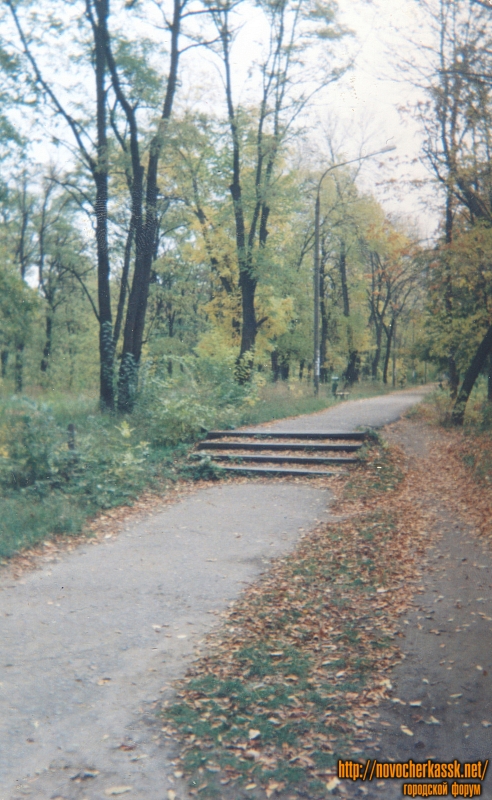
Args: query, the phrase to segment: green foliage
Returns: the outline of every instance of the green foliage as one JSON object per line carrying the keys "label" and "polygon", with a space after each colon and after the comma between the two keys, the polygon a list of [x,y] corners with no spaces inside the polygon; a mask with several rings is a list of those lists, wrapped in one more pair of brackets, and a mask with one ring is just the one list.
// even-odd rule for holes
{"label": "green foliage", "polygon": [[53,491],[76,497],[80,503],[88,508],[110,507],[133,496],[146,482],[144,463],[148,455],[148,443],[136,440],[126,420],[117,426],[114,420],[99,416],[88,417],[82,430],[75,432],[74,449],[69,449],[67,433],[56,421],[48,407],[22,400],[3,412],[0,431],[1,436],[0,485],[7,490],[24,490],[34,497],[45,497]]}
{"label": "green foliage", "polygon": [[165,379],[150,364],[142,381],[142,386],[134,414],[134,418],[151,444],[156,447],[175,445],[181,442],[194,442],[203,430],[217,425],[233,427],[239,419],[244,408],[256,403],[257,387],[253,382],[241,386],[234,380],[234,366],[232,356],[225,360],[187,357],[171,359],[175,366],[174,375]]}

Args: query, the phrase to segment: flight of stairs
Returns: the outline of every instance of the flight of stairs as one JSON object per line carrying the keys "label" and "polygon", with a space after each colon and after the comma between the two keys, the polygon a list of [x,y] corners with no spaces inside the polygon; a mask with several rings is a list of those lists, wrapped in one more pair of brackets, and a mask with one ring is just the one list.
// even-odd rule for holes
{"label": "flight of stairs", "polygon": [[323,433],[256,431],[209,431],[204,439],[197,445],[200,457],[209,456],[215,465],[232,473],[307,476],[332,476],[345,473],[339,468],[359,462],[357,451],[361,448],[366,437],[365,432],[329,432]]}

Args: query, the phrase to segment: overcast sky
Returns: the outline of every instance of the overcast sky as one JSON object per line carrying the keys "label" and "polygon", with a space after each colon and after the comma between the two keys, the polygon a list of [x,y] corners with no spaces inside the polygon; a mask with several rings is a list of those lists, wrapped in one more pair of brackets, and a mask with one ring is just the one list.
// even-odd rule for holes
{"label": "overcast sky", "polygon": [[[417,220],[423,236],[432,236],[439,217],[421,206],[422,190],[412,190],[409,180],[426,178],[427,171],[418,161],[421,150],[421,139],[416,124],[409,118],[402,118],[397,109],[417,96],[401,67],[401,55],[412,61],[419,57],[408,41],[409,36],[419,40],[429,36],[428,27],[423,20],[420,0],[339,0],[339,18],[342,23],[356,34],[337,48],[346,48],[345,56],[355,55],[355,66],[339,82],[331,84],[315,101],[309,113],[308,127],[320,167],[329,159],[329,149],[324,140],[326,131],[332,131],[340,158],[347,159],[358,156],[363,141],[363,152],[371,152],[390,144],[396,146],[396,151],[374,161],[366,161],[359,177],[362,187],[373,191],[388,212],[405,214]],[[213,57],[206,51],[193,50],[182,63],[183,84],[178,94],[178,105],[186,105],[195,96],[196,103],[203,105],[205,97],[215,112],[224,99]],[[262,38],[260,15],[249,8],[249,14],[234,49],[234,76],[236,101],[246,101],[252,85],[248,70],[255,54],[259,55],[258,43]],[[161,34],[152,27],[149,18],[133,28],[160,40]],[[51,149],[46,139],[37,152],[47,151],[39,160],[47,160]],[[57,72],[56,83],[63,83],[63,73]],[[54,62],[46,65],[48,70],[56,66]]]}
{"label": "overcast sky", "polygon": [[[419,163],[422,141],[418,127],[410,118],[399,113],[398,108],[421,97],[421,92],[413,88],[409,75],[402,70],[400,56],[414,62],[420,57],[417,50],[409,41],[429,42],[429,27],[417,0],[374,0],[370,3],[363,0],[353,0],[349,3],[340,2],[340,19],[356,33],[358,52],[354,69],[332,90],[333,107],[325,109],[327,116],[335,114],[348,125],[352,120],[354,132],[364,124],[374,137],[370,141],[377,145],[394,144],[398,150],[385,159],[388,163],[381,174],[386,178],[393,178],[397,182],[378,189],[379,196],[388,210],[408,214],[418,219],[423,235],[431,236],[437,223],[437,215],[429,214],[428,206],[424,209],[420,200],[429,201],[429,192],[412,190],[408,180],[425,178],[429,174],[423,164]],[[367,164],[362,177],[369,183],[371,178],[377,179],[377,175]]]}

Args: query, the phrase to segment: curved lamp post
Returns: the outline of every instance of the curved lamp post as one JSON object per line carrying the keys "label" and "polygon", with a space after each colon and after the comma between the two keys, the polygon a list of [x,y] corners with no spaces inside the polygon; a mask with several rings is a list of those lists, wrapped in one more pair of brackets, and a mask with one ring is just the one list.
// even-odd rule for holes
{"label": "curved lamp post", "polygon": [[315,230],[314,253],[314,388],[316,396],[319,392],[320,374],[320,353],[319,330],[320,276],[320,256],[319,252],[320,214],[320,193],[322,183],[327,174],[337,168],[392,151],[396,149],[395,145],[391,145],[379,150],[366,155],[333,165],[325,170],[318,183],[315,206]]}

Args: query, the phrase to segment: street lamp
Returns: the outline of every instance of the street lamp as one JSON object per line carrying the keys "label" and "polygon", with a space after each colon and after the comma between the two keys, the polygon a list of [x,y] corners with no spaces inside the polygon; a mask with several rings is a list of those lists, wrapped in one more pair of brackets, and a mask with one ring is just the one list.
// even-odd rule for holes
{"label": "street lamp", "polygon": [[320,225],[320,194],[322,182],[328,173],[337,168],[392,151],[396,149],[395,145],[390,145],[378,151],[373,152],[366,155],[333,165],[325,170],[318,183],[317,190],[315,208],[315,230],[314,253],[314,387],[315,393],[317,396],[319,392],[320,374],[320,353],[319,328],[320,275],[319,231]]}

